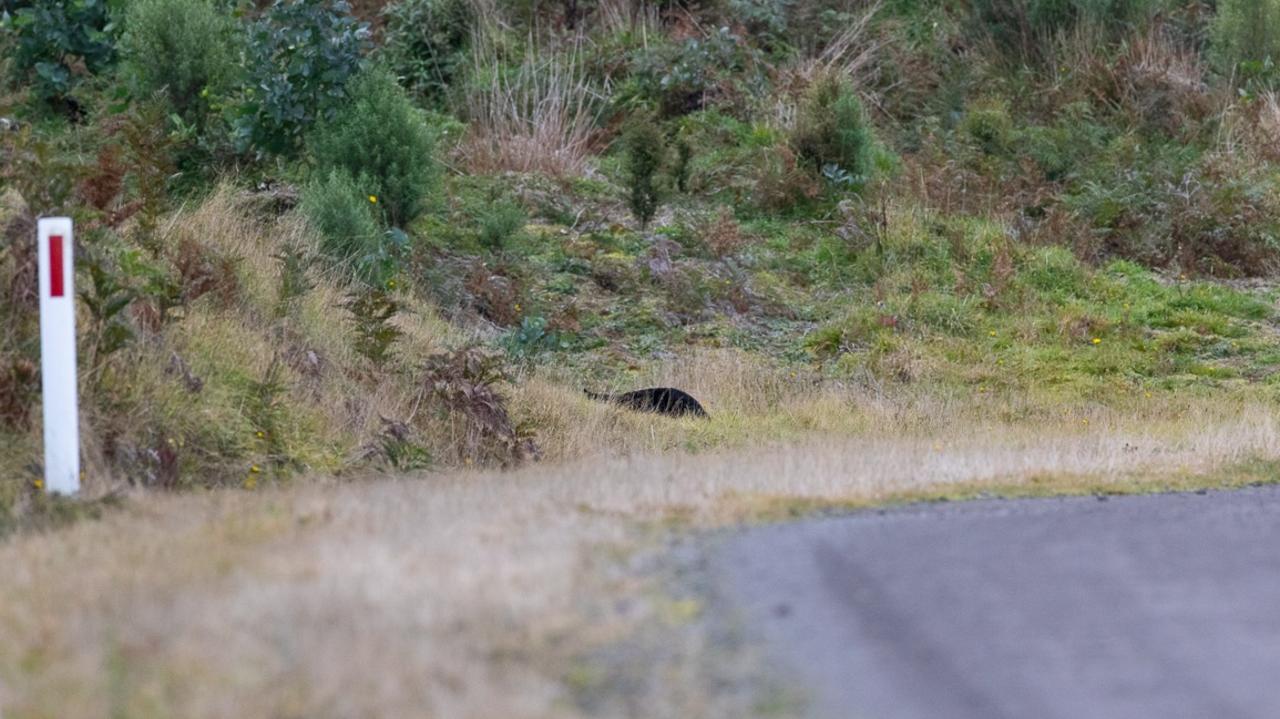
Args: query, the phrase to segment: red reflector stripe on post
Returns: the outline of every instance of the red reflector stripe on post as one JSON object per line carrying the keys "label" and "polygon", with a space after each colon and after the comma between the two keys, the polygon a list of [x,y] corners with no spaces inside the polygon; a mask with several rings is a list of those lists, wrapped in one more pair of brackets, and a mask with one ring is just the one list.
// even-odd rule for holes
{"label": "red reflector stripe on post", "polygon": [[64,297],[64,271],[63,248],[63,237],[59,235],[50,235],[49,240],[50,297]]}

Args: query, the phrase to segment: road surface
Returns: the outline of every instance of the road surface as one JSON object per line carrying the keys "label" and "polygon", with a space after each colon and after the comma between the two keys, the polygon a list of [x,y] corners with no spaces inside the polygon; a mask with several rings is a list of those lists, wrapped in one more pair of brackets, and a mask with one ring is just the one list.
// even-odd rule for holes
{"label": "road surface", "polygon": [[1203,494],[999,501],[924,505],[754,529],[721,545],[712,559],[713,579],[768,651],[810,693],[810,712],[817,717],[892,719],[1088,718],[1093,719],[1280,717],[1280,487]]}

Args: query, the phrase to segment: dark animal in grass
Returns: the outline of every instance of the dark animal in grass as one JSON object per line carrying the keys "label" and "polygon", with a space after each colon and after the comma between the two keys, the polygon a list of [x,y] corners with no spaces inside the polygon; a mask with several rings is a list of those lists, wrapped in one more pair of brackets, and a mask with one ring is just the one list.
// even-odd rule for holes
{"label": "dark animal in grass", "polygon": [[708,414],[698,401],[686,392],[674,388],[658,387],[644,389],[618,394],[602,394],[586,391],[587,396],[596,400],[615,403],[636,411],[651,412],[673,417],[692,416],[703,418],[709,418]]}

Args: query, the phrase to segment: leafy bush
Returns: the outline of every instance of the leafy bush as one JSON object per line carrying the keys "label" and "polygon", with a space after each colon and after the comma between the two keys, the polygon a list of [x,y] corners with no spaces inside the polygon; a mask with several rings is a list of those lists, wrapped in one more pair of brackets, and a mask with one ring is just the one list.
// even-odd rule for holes
{"label": "leafy bush", "polygon": [[542,354],[567,346],[567,343],[549,328],[547,318],[540,316],[526,316],[521,318],[519,326],[510,331],[503,342],[504,348],[512,359],[521,362],[530,362]]}
{"label": "leafy bush", "polygon": [[808,91],[800,107],[791,144],[798,156],[825,175],[842,174],[851,178],[856,185],[864,184],[871,176],[875,168],[875,147],[873,133],[863,108],[850,82],[842,76],[830,74],[819,79]]}
{"label": "leafy bush", "polygon": [[768,46],[780,42],[785,35],[788,28],[788,3],[780,0],[728,0],[727,7],[732,16],[742,25],[749,35]]}
{"label": "leafy bush", "polygon": [[1258,66],[1243,68],[1247,71],[1257,71],[1269,58],[1273,61],[1280,60],[1280,0],[1218,0],[1217,13],[1211,25],[1211,37],[1214,55],[1226,71],[1233,70],[1243,63]]}
{"label": "leafy bush", "polygon": [[359,264],[363,258],[375,256],[380,248],[380,229],[374,215],[373,205],[367,183],[358,182],[346,171],[336,169],[306,186],[301,195],[301,207],[304,214],[323,239],[322,249],[328,254],[341,260],[354,260]]}
{"label": "leafy bush", "polygon": [[68,2],[52,0],[15,1],[13,11],[5,21],[5,25],[15,36],[13,67],[19,81],[26,81],[34,71],[34,88],[40,97],[53,101],[63,101],[78,81],[71,66],[81,64],[93,75],[110,66],[115,61],[114,27],[110,14],[108,0],[75,0]]}
{"label": "leafy bush", "polygon": [[345,85],[360,70],[362,54],[368,44],[369,30],[351,16],[349,5],[343,0],[275,0],[249,30],[246,53],[246,89],[240,99],[235,126],[237,139],[242,149],[252,148],[264,153],[291,154],[299,148],[304,133],[316,121],[332,117],[346,98]]}
{"label": "leafy bush", "polygon": [[234,81],[237,70],[232,42],[233,23],[208,0],[134,0],[128,7],[125,32],[120,43],[121,56],[133,78],[140,96],[149,96],[163,90],[180,116],[189,122],[199,121],[209,109],[211,98],[219,97]]}
{"label": "leafy bush", "polygon": [[383,70],[367,70],[351,82],[348,88],[348,99],[330,120],[321,122],[309,138],[309,148],[321,176],[327,176],[337,169],[365,183],[363,196],[373,195],[387,223],[396,227],[402,227],[413,221],[424,209],[426,196],[438,179],[440,171],[433,154],[435,141],[422,112],[414,107],[392,77]]}
{"label": "leafy bush", "polygon": [[437,102],[441,100],[469,60],[467,49],[474,20],[474,12],[469,0],[401,0],[385,8],[386,25],[383,30],[383,60],[409,90],[420,97]]}
{"label": "leafy bush", "polygon": [[660,201],[657,175],[661,165],[665,145],[663,135],[651,118],[636,115],[629,123],[623,135],[623,140],[630,193],[629,198],[631,210],[643,229],[652,220]]}
{"label": "leafy bush", "polygon": [[1014,127],[1007,102],[1000,100],[990,100],[976,103],[968,109],[962,122],[962,129],[986,154],[1001,154],[1009,148],[1014,138]]}
{"label": "leafy bush", "polygon": [[623,105],[638,105],[656,110],[664,118],[678,117],[712,105],[716,95],[739,80],[751,63],[750,46],[724,27],[703,37],[689,38],[679,45],[663,44],[634,51],[630,61],[630,75],[626,86],[615,96],[615,103]]}

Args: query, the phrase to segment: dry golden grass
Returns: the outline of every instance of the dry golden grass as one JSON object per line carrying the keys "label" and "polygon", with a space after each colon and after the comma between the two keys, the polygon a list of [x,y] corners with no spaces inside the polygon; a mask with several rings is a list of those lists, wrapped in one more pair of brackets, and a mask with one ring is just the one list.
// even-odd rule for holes
{"label": "dry golden grass", "polygon": [[578,175],[585,171],[598,110],[598,95],[585,76],[576,54],[555,54],[545,59],[531,47],[515,74],[503,73],[497,52],[478,36],[473,55],[473,71],[477,77],[488,78],[488,84],[472,90],[466,99],[466,114],[469,121],[468,134],[459,147],[461,158],[469,170],[476,173],[514,172],[535,172],[554,177]]}
{"label": "dry golden grass", "polygon": [[[215,285],[236,288],[224,293],[213,291],[196,298],[156,329],[140,323],[138,335],[128,346],[83,376],[86,489],[93,497],[121,489],[129,483],[157,483],[155,462],[147,459],[158,445],[172,440],[181,474],[204,484],[240,483],[252,466],[265,466],[266,444],[248,420],[245,407],[248,384],[263,380],[272,364],[280,364],[284,393],[279,400],[284,421],[273,439],[297,465],[316,473],[343,469],[383,428],[382,418],[405,417],[414,395],[414,370],[424,356],[462,341],[462,334],[438,318],[433,308],[411,294],[404,295],[405,309],[394,321],[403,332],[389,367],[363,374],[364,360],[353,349],[351,319],[343,307],[348,291],[337,268],[317,257],[310,265],[311,288],[286,312],[280,312],[281,252],[291,246],[313,254],[316,238],[296,214],[276,215],[260,207],[263,200],[224,184],[199,203],[177,211],[160,225],[161,245],[230,259],[225,265],[215,265]],[[0,456],[0,473],[11,490],[38,459],[38,421],[19,448]],[[28,498],[3,498],[5,507],[16,502],[21,515]],[[88,315],[81,312],[80,327],[89,333]],[[105,456],[110,448],[117,456],[109,462]]]}
{"label": "dry golden grass", "polygon": [[[505,390],[514,418],[536,428],[546,461],[511,473],[455,472],[366,481],[296,481],[251,492],[227,489],[184,495],[135,491],[121,510],[53,532],[15,534],[0,544],[0,713],[5,717],[449,716],[559,717],[578,714],[564,679],[580,656],[672,614],[649,585],[606,559],[646,546],[656,526],[709,527],[817,506],[851,505],[996,487],[1068,490],[1132,486],[1133,477],[1187,480],[1251,458],[1280,459],[1280,434],[1271,407],[1223,389],[1212,401],[1161,395],[1099,404],[1011,394],[999,396],[918,384],[857,384],[783,370],[741,351],[708,350],[638,368],[598,391],[673,384],[694,393],[713,415],[709,421],[640,415],[585,398],[581,374],[543,367]],[[252,201],[227,186],[164,225],[167,246],[195,240],[221,255],[239,258],[236,298],[202,297],[117,366],[109,382],[127,383],[125,409],[85,421],[90,495],[127,486],[102,457],[104,429],[138,444],[158,427],[202,441],[208,484],[238,484],[261,449],[242,413],[244,383],[262,376],[277,356],[317,357],[313,368],[286,361],[288,418],[278,439],[316,474],[348,467],[346,460],[380,430],[382,420],[408,414],[420,358],[467,339],[418,303],[396,320],[404,333],[391,367],[364,377],[339,308],[345,289],[321,268],[311,289],[283,319],[276,314],[281,243],[310,244],[308,230],[294,218],[264,219],[249,208]],[[704,686],[642,699],[646,716],[714,715]],[[175,353],[205,383],[196,402],[170,367]],[[446,456],[450,436],[426,422],[421,440],[435,456]],[[33,439],[0,459],[19,463],[39,446]]]}
{"label": "dry golden grass", "polygon": [[[895,414],[868,402],[862,432],[779,444],[754,434],[750,446],[731,452],[644,454],[535,465],[513,473],[460,473],[338,484],[322,481],[269,491],[137,496],[123,510],[53,533],[14,536],[0,547],[6,578],[0,591],[0,708],[6,717],[182,716],[187,717],[306,716],[562,717],[579,715],[562,680],[578,656],[670,613],[642,582],[601,557],[643,546],[655,522],[707,528],[791,507],[865,503],[985,487],[1026,487],[1057,477],[1056,489],[1122,487],[1136,475],[1168,483],[1251,459],[1280,459],[1280,425],[1269,407],[1248,405],[1188,408],[1157,421],[1132,422],[1099,413],[1087,425],[1077,421],[1049,427],[974,425],[962,414],[939,417],[922,433],[912,413]],[[613,408],[584,405],[592,425],[649,424],[653,437],[695,432],[696,422],[616,416]],[[687,716],[701,713],[707,699],[694,694],[654,698],[644,716]],[[559,451],[568,457],[609,432],[565,420],[572,436]],[[713,392],[728,381],[705,379],[717,402],[751,404],[752,393]],[[741,421],[722,408],[708,426]],[[531,389],[522,401],[537,402],[544,389]]]}

